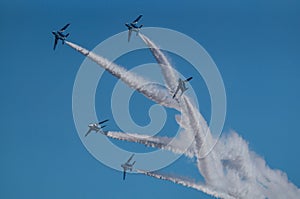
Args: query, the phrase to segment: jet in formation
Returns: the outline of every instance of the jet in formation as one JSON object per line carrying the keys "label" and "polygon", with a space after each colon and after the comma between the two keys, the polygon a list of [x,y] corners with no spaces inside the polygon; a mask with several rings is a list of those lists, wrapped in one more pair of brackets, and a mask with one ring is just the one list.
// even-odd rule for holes
{"label": "jet in formation", "polygon": [[126,174],[126,172],[127,170],[132,171],[133,167],[133,165],[134,165],[136,161],[135,161],[132,163],[130,163],[134,155],[133,153],[128,160],[123,164],[121,166],[123,169],[123,180],[125,180]]}
{"label": "jet in formation", "polygon": [[69,32],[68,34],[64,34],[64,32],[70,24],[69,23],[64,26],[64,27],[57,31],[52,31],[52,33],[55,37],[54,46],[53,50],[55,50],[56,46],[57,46],[58,40],[61,40],[63,45],[64,43],[64,42],[69,35]]}
{"label": "jet in formation", "polygon": [[91,133],[93,131],[97,132],[96,133],[100,131],[103,132],[103,131],[102,129],[107,126],[105,125],[102,126],[100,125],[110,120],[107,119],[102,121],[101,121],[97,123],[92,123],[88,125],[89,129],[87,133],[86,132],[85,137]]}
{"label": "jet in formation", "polygon": [[136,32],[137,36],[139,32],[139,31],[142,27],[144,25],[137,26],[138,21],[140,20],[143,15],[139,15],[134,21],[130,23],[126,23],[125,26],[127,26],[128,30],[128,42],[129,42],[131,37],[132,31]]}
{"label": "jet in formation", "polygon": [[185,80],[181,80],[183,79],[179,78],[178,83],[178,85],[176,89],[175,93],[174,93],[172,98],[174,99],[179,91],[180,89],[181,93],[179,97],[181,97],[186,90],[188,90],[188,88],[187,88],[185,83],[191,80],[193,78],[191,77],[190,77]]}

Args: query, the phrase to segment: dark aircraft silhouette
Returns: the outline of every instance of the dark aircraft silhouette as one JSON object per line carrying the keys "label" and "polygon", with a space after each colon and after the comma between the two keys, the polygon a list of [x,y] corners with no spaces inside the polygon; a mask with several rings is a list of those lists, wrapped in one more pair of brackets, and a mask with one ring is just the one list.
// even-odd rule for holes
{"label": "dark aircraft silhouette", "polygon": [[69,23],[64,26],[64,27],[57,31],[52,31],[52,33],[55,37],[54,46],[53,50],[55,50],[56,46],[58,42],[58,40],[61,40],[63,45],[65,40],[69,35],[69,33],[65,35],[64,33],[63,35],[63,33],[70,24]]}
{"label": "dark aircraft silhouette", "polygon": [[132,31],[136,32],[137,36],[139,32],[139,31],[142,27],[144,25],[137,26],[138,21],[140,20],[143,15],[139,15],[134,21],[130,23],[126,23],[125,26],[127,26],[128,30],[128,43],[130,40],[130,36],[131,38]]}
{"label": "dark aircraft silhouette", "polygon": [[100,131],[102,131],[103,128],[107,126],[106,125],[102,126],[100,125],[110,120],[106,119],[106,120],[98,122],[99,123],[92,123],[88,125],[89,129],[87,133],[86,132],[85,137],[93,131],[97,132],[96,133]]}
{"label": "dark aircraft silhouette", "polygon": [[191,77],[190,77],[185,80],[181,80],[183,79],[179,78],[178,83],[178,85],[174,94],[172,98],[174,99],[177,94],[180,89],[181,91],[181,93],[179,97],[181,97],[183,93],[187,90],[188,90],[188,89],[185,84],[187,82],[191,80],[193,78]]}
{"label": "dark aircraft silhouette", "polygon": [[133,165],[134,165],[136,161],[135,161],[132,163],[129,162],[132,160],[132,159],[134,155],[133,153],[130,158],[123,164],[121,166],[123,169],[123,180],[125,180],[126,174],[127,169],[128,170],[132,171],[133,167]]}

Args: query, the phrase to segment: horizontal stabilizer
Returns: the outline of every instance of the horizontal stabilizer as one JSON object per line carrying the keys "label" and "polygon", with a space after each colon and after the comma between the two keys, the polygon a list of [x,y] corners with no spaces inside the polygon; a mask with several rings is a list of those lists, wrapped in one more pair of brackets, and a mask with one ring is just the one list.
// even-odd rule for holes
{"label": "horizontal stabilizer", "polygon": [[130,25],[126,23],[125,26],[128,26],[126,27],[131,28],[131,26]]}

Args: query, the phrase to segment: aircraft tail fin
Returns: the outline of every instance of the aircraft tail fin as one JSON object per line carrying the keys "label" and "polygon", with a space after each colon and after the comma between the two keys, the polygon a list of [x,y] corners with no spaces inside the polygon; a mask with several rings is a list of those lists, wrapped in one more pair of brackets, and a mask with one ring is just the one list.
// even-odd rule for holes
{"label": "aircraft tail fin", "polygon": [[136,162],[135,160],[132,164],[132,167]]}

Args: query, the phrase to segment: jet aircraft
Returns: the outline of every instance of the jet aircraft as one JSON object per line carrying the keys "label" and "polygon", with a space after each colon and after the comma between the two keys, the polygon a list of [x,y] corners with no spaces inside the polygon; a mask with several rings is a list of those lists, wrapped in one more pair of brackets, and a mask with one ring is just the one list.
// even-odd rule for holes
{"label": "jet aircraft", "polygon": [[105,125],[102,126],[100,125],[110,120],[107,119],[102,121],[101,121],[97,123],[92,123],[88,125],[89,129],[87,133],[86,132],[85,137],[91,133],[93,131],[97,132],[96,133],[100,131],[102,131],[103,128],[107,126]]}
{"label": "jet aircraft", "polygon": [[137,26],[138,21],[140,20],[143,15],[139,15],[134,21],[130,23],[126,23],[125,26],[127,26],[128,30],[128,43],[130,40],[130,36],[131,38],[132,31],[136,32],[136,35],[138,35],[139,31],[142,27],[144,25]]}
{"label": "jet aircraft", "polygon": [[123,169],[123,180],[125,180],[126,175],[126,171],[128,170],[132,171],[133,167],[133,165],[134,165],[136,161],[135,161],[132,163],[130,163],[134,155],[133,153],[128,160],[123,164],[121,166]]}
{"label": "jet aircraft", "polygon": [[187,90],[188,90],[188,89],[185,84],[187,82],[191,80],[193,78],[191,77],[190,77],[185,80],[181,80],[183,79],[179,78],[178,83],[178,85],[174,94],[172,98],[174,99],[176,96],[179,90],[181,90],[181,93],[179,97],[181,97],[183,93]]}
{"label": "jet aircraft", "polygon": [[70,24],[69,23],[64,26],[64,27],[57,31],[52,31],[52,33],[55,37],[54,46],[53,50],[55,50],[56,46],[58,42],[58,40],[61,40],[63,45],[65,40],[69,35],[69,33],[67,34],[63,34],[63,33]]}

